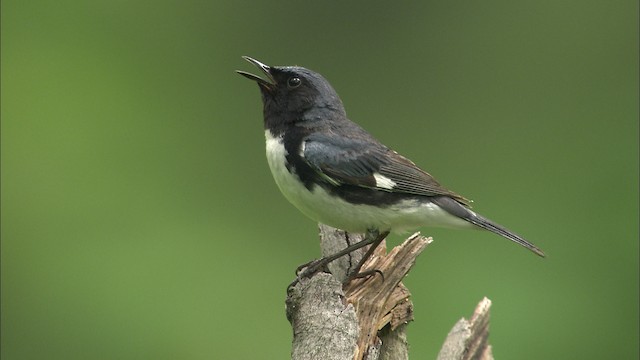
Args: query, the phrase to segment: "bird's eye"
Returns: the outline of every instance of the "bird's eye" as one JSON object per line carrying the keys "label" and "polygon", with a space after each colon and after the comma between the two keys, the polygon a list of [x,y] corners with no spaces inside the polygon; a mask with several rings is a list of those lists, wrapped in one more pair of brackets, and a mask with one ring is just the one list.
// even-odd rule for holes
{"label": "bird's eye", "polygon": [[292,77],[288,79],[287,84],[289,88],[295,88],[301,85],[301,79],[297,77]]}

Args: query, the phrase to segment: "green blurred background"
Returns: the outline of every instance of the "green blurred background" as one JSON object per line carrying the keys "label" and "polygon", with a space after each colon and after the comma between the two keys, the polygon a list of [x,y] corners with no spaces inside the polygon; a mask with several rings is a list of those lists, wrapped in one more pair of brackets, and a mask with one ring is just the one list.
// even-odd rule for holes
{"label": "green blurred background", "polygon": [[431,172],[446,186],[475,200],[475,209],[526,236],[549,254],[544,260],[494,235],[484,232],[421,229],[436,240],[420,258],[406,282],[413,294],[415,320],[408,329],[413,359],[434,359],[449,329],[485,295],[493,300],[491,339],[497,359],[636,359],[638,355],[638,10],[637,1],[429,1],[414,5],[377,1],[322,2],[282,1],[6,1],[2,1],[2,286],[2,359],[288,359],[292,334],[284,313],[285,290],[296,266],[319,255],[316,225],[299,214],[278,192],[265,162],[261,104],[257,86],[234,73],[235,69],[254,70],[239,57],[246,54],[273,65],[304,65],[325,75],[341,95],[350,117],[386,143]]}

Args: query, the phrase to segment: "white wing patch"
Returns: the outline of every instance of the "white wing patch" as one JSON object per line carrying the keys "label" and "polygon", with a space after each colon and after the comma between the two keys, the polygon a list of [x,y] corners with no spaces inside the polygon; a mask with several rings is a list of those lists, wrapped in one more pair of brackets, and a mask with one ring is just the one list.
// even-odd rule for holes
{"label": "white wing patch", "polygon": [[396,185],[396,184],[393,180],[378,173],[374,173],[373,175],[376,182],[376,187],[383,189],[392,190]]}
{"label": "white wing patch", "polygon": [[301,144],[299,152],[299,156],[304,159],[305,158],[304,154],[306,145],[306,143],[304,140]]}
{"label": "white wing patch", "polygon": [[[344,230],[354,232],[364,232],[368,229],[376,227],[382,231],[391,229],[395,231],[413,230],[421,226],[440,226],[458,228],[472,228],[476,226],[451,214],[430,202],[421,203],[418,199],[404,200],[389,207],[382,207],[359,204],[351,204],[327,192],[321,187],[317,186],[311,191],[305,187],[296,174],[289,172],[286,166],[286,158],[287,152],[282,141],[282,137],[274,137],[269,130],[265,130],[266,152],[268,163],[276,183],[286,199],[311,219]],[[394,181],[378,173],[374,173],[377,188],[389,190],[393,189],[396,185]]]}

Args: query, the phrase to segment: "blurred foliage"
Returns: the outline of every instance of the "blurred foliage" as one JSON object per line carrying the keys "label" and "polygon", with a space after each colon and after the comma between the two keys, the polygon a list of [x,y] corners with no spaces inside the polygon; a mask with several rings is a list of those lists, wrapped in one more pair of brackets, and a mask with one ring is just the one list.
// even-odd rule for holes
{"label": "blurred foliage", "polygon": [[5,359],[281,359],[289,357],[290,329],[284,315],[285,290],[296,266],[318,256],[316,225],[299,214],[277,191],[266,165],[258,88],[233,72],[251,69],[239,56],[249,55],[273,65],[302,65],[323,73],[340,93],[352,119],[435,175],[446,186],[475,200],[475,209],[526,236],[550,255],[543,260],[490,233],[422,228],[437,240],[422,256],[407,280],[416,309],[416,320],[409,328],[412,358],[433,359],[450,327],[485,295],[493,300],[491,340],[496,357],[508,359],[634,359],[638,357],[638,9],[637,1],[434,1],[406,4],[378,1],[320,2],[269,1],[31,1],[2,0],[1,63],[2,246],[1,357]]}

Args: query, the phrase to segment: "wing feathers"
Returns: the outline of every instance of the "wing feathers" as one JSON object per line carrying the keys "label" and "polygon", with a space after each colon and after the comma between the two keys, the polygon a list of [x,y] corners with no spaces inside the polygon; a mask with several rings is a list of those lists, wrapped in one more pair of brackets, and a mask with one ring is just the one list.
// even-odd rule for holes
{"label": "wing feathers", "polygon": [[450,196],[462,203],[467,204],[468,200],[444,188],[429,174],[417,167],[414,163],[382,145],[373,139],[348,139],[341,137],[321,135],[313,135],[305,140],[302,155],[305,161],[324,178],[329,180],[333,184],[345,184],[377,189],[377,190],[427,196],[436,196],[443,195]]}

